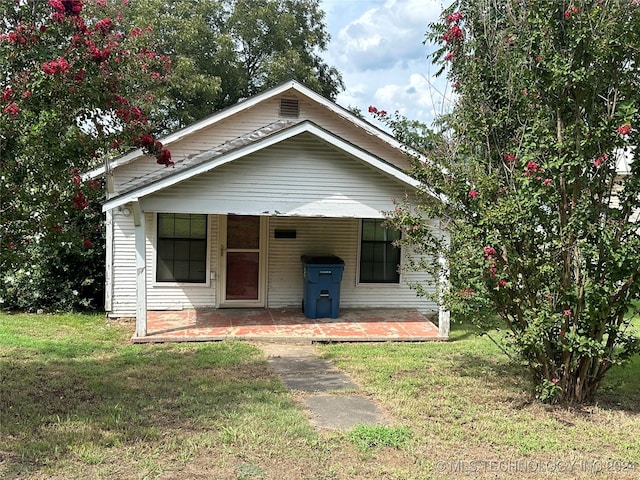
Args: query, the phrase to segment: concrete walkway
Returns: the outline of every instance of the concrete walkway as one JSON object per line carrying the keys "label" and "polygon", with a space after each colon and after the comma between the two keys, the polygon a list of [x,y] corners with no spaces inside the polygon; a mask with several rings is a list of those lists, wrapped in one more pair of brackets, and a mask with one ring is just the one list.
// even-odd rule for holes
{"label": "concrete walkway", "polygon": [[338,430],[346,430],[358,424],[372,425],[389,423],[383,412],[372,400],[360,392],[359,388],[347,374],[335,367],[332,363],[317,356],[312,345],[265,343],[258,345],[264,352],[269,362],[286,386],[293,392],[299,392],[310,416],[310,422],[318,428]]}

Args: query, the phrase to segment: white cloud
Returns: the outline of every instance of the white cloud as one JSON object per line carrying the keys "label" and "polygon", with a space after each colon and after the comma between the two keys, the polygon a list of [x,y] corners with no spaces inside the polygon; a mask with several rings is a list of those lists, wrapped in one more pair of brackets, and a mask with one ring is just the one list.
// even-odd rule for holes
{"label": "white cloud", "polygon": [[388,0],[382,4],[366,10],[358,17],[341,28],[337,34],[335,54],[343,65],[352,71],[373,70],[380,70],[397,67],[405,67],[409,61],[420,59],[426,61],[426,47],[422,44],[429,23],[437,19],[441,11],[441,3],[437,0]]}
{"label": "white cloud", "polygon": [[346,88],[337,98],[338,103],[346,107],[357,107],[366,115],[369,104],[390,112],[399,111],[408,118],[430,123],[436,114],[442,113],[442,96],[438,91],[444,92],[446,83],[444,77],[433,79],[432,74],[435,70],[428,58],[429,48],[423,44],[429,23],[437,20],[443,8],[451,0],[322,0],[322,7],[327,13],[326,21],[332,40],[324,57],[327,63],[336,67],[342,73]]}
{"label": "white cloud", "polygon": [[451,96],[447,89],[445,79],[426,76],[425,74],[411,73],[405,83],[399,84],[395,83],[382,85],[374,92],[374,98],[381,107],[389,111],[399,111],[401,114],[415,118],[421,118],[432,117],[445,111],[450,105]]}

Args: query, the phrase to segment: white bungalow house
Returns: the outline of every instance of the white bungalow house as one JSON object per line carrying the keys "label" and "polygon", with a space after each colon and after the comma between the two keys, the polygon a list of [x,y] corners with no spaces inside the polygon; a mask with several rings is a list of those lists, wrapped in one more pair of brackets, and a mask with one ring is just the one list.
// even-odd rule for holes
{"label": "white bungalow house", "polygon": [[378,128],[296,82],[291,81],[234,105],[160,140],[171,152],[176,167],[163,167],[138,149],[111,161],[108,171],[100,167],[86,174],[86,179],[107,175],[106,224],[106,311],[110,317],[136,317],[136,336],[147,335],[147,311],[210,308],[261,308],[300,307],[303,293],[301,255],[336,255],[346,262],[340,289],[340,307],[413,308],[439,316],[440,337],[447,338],[449,327],[448,313],[428,298],[418,297],[409,284],[422,280],[423,274],[398,270],[411,254],[390,245],[395,236],[381,225],[385,212],[394,209],[394,199],[414,198],[420,184],[404,172],[409,163],[398,141]]}

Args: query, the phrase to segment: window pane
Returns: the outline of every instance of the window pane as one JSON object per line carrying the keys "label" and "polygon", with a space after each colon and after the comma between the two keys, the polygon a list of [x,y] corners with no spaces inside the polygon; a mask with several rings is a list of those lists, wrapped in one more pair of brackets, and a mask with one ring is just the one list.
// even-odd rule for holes
{"label": "window pane", "polygon": [[360,282],[365,283],[398,283],[399,279],[400,249],[393,245],[393,241],[400,238],[400,231],[387,229],[382,226],[385,220],[377,219],[364,219],[362,222],[362,240],[360,252]]}
{"label": "window pane", "polygon": [[187,281],[189,278],[189,261],[181,260],[176,260],[173,265],[174,277],[176,281]]}
{"label": "window pane", "polygon": [[190,245],[190,253],[189,258],[194,259],[202,259],[206,258],[206,241],[192,241]]}
{"label": "window pane", "polygon": [[173,263],[169,263],[159,258],[157,268],[157,281],[174,281],[173,276],[171,268]]}
{"label": "window pane", "polygon": [[363,243],[361,249],[361,261],[364,262],[371,262],[375,259],[374,250],[374,245],[376,244],[368,243]]}
{"label": "window pane", "polygon": [[174,219],[173,215],[158,214],[158,237],[174,237]]}
{"label": "window pane", "polygon": [[373,276],[373,264],[370,262],[366,263],[362,263],[360,269],[360,281],[362,282],[366,282],[371,280]]}
{"label": "window pane", "polygon": [[172,260],[174,256],[174,244],[173,240],[159,239],[158,242],[158,258],[166,260]]}
{"label": "window pane", "polygon": [[174,236],[178,238],[191,238],[191,222],[190,215],[186,214],[175,214],[175,232]]}
{"label": "window pane", "polygon": [[375,222],[372,220],[366,220],[366,219],[362,221],[362,226],[363,230],[362,235],[362,240],[375,240]]}
{"label": "window pane", "polygon": [[156,281],[170,281],[202,283],[206,282],[207,240],[207,216],[196,214],[158,214],[158,231]]}
{"label": "window pane", "polygon": [[190,272],[190,279],[188,279],[192,282],[204,282],[206,277],[206,262],[202,261],[191,261],[189,266]]}
{"label": "window pane", "polygon": [[205,215],[192,215],[191,222],[191,238],[206,239],[207,232],[206,231],[207,224]]}
{"label": "window pane", "polygon": [[387,234],[386,229],[385,229],[381,226],[382,222],[383,221],[377,220],[375,222],[375,229],[376,227],[375,236],[375,240],[380,241],[386,241],[387,239]]}

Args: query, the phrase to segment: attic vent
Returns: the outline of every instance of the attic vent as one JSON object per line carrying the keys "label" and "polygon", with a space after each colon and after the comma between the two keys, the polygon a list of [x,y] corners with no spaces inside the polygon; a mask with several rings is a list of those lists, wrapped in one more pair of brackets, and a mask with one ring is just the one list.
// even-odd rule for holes
{"label": "attic vent", "polygon": [[280,103],[280,116],[285,117],[292,117],[297,118],[299,115],[299,100],[295,98],[281,98]]}

